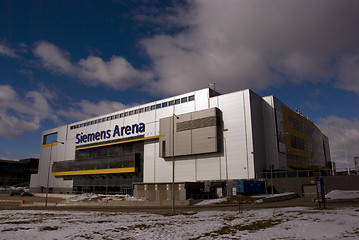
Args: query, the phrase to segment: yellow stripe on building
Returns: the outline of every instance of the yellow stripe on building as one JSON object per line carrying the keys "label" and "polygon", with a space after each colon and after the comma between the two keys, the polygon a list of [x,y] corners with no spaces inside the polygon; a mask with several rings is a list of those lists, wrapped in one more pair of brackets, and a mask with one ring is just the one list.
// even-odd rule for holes
{"label": "yellow stripe on building", "polygon": [[76,150],[82,150],[87,149],[100,147],[113,145],[127,143],[131,142],[147,140],[154,139],[166,136],[164,135],[158,135],[156,136],[149,137],[134,139],[128,140],[116,142],[107,143],[103,144],[95,145],[91,146],[81,147],[76,148]]}
{"label": "yellow stripe on building", "polygon": [[43,144],[42,147],[47,147],[57,145],[57,142],[51,142],[53,143]]}
{"label": "yellow stripe on building", "polygon": [[136,168],[134,167],[129,167],[127,168],[120,168],[102,169],[86,170],[74,171],[56,172],[52,172],[51,175],[54,176],[66,176],[85,175],[104,174],[123,173],[131,173],[135,172]]}

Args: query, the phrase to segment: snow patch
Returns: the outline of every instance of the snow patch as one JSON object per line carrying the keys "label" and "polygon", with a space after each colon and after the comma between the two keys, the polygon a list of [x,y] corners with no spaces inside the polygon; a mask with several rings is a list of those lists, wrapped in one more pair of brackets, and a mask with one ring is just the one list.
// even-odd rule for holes
{"label": "snow patch", "polygon": [[80,195],[72,197],[66,200],[65,203],[73,202],[77,202],[94,201],[99,202],[118,201],[148,201],[147,199],[143,198],[138,198],[128,195],[106,195],[90,193],[85,193]]}
{"label": "snow patch", "polygon": [[220,198],[218,199],[204,200],[198,203],[194,204],[195,205],[205,205],[216,204],[224,202],[228,199],[226,198]]}
{"label": "snow patch", "polygon": [[358,225],[359,217],[359,212],[357,208],[346,208],[330,210],[317,210],[312,208],[298,207],[285,208],[261,209],[240,212],[236,211],[206,211],[188,214],[165,215],[134,212],[129,213],[123,212],[99,212],[91,211],[85,212],[22,210],[6,210],[0,211],[0,239],[134,239],[138,240],[155,239],[161,240],[176,239],[272,239],[310,240],[315,239],[359,239]]}
{"label": "snow patch", "polygon": [[335,190],[334,190],[325,195],[327,199],[329,199],[333,200],[346,199],[359,199],[359,192],[358,190],[354,191]]}

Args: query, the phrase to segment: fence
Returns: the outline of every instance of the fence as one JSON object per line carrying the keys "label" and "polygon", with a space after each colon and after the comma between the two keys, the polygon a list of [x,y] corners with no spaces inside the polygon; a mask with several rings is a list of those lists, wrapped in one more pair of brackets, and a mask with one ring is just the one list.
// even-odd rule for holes
{"label": "fence", "polygon": [[291,171],[277,170],[261,172],[256,173],[256,179],[261,179],[280,178],[294,178],[307,177],[328,176],[347,176],[349,175],[354,176],[359,175],[355,170],[356,169],[341,168],[333,171],[332,169],[310,170],[303,170]]}

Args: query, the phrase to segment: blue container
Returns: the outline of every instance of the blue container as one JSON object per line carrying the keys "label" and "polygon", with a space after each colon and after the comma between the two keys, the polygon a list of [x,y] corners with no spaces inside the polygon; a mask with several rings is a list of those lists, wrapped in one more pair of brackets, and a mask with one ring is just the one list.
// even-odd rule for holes
{"label": "blue container", "polygon": [[255,180],[255,193],[265,193],[265,181],[261,180]]}
{"label": "blue container", "polygon": [[251,180],[240,180],[236,181],[236,190],[237,194],[251,194],[255,193],[256,189],[255,185],[255,181]]}

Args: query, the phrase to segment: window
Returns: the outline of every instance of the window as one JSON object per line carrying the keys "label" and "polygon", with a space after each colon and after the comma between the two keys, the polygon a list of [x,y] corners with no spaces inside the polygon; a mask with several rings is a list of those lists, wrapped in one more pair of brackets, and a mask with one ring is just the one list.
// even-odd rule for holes
{"label": "window", "polygon": [[169,106],[175,105],[174,104],[174,100],[170,101],[169,102]]}
{"label": "window", "polygon": [[125,112],[124,115],[125,117],[128,116],[128,112]]}
{"label": "window", "polygon": [[105,122],[106,120],[106,118],[102,118],[102,122]]}
{"label": "window", "polygon": [[98,119],[98,123],[101,123],[102,119]]}
{"label": "window", "polygon": [[44,135],[43,140],[43,144],[47,144],[52,143],[57,141],[57,131],[56,133],[52,133],[47,135]]}
{"label": "window", "polygon": [[151,106],[151,110],[153,110],[157,107],[154,105],[153,105]]}
{"label": "window", "polygon": [[195,100],[195,96],[193,95],[188,97],[188,101],[194,101]]}
{"label": "window", "polygon": [[94,123],[94,121],[91,121],[91,125],[95,124]]}
{"label": "window", "polygon": [[129,114],[130,116],[134,114],[134,111],[129,111]]}
{"label": "window", "polygon": [[156,106],[156,110],[157,109],[161,108],[161,104],[157,104]]}
{"label": "window", "polygon": [[145,112],[146,112],[150,111],[150,107],[145,107]]}
{"label": "window", "polygon": [[187,97],[183,97],[185,98],[181,98],[181,103],[183,103],[187,102]]}
{"label": "window", "polygon": [[168,106],[168,102],[164,102],[163,104],[162,102],[162,108],[167,107]]}
{"label": "window", "polygon": [[180,99],[176,99],[175,101],[175,105],[180,104]]}
{"label": "window", "polygon": [[111,115],[111,120],[115,119],[115,118],[114,114],[112,117]]}
{"label": "window", "polygon": [[120,114],[116,114],[115,116],[115,120],[116,119],[120,118]]}
{"label": "window", "polygon": [[144,108],[140,108],[142,109],[139,109],[139,113],[140,113],[144,112]]}
{"label": "window", "polygon": [[120,118],[123,118],[124,114],[122,112],[120,115]]}
{"label": "window", "polygon": [[111,116],[107,117],[107,121],[108,121],[112,118],[110,117]]}
{"label": "window", "polygon": [[134,111],[134,114],[138,114],[139,112],[138,108],[137,110]]}
{"label": "window", "polygon": [[75,128],[72,126],[70,126],[70,130],[73,130]]}

